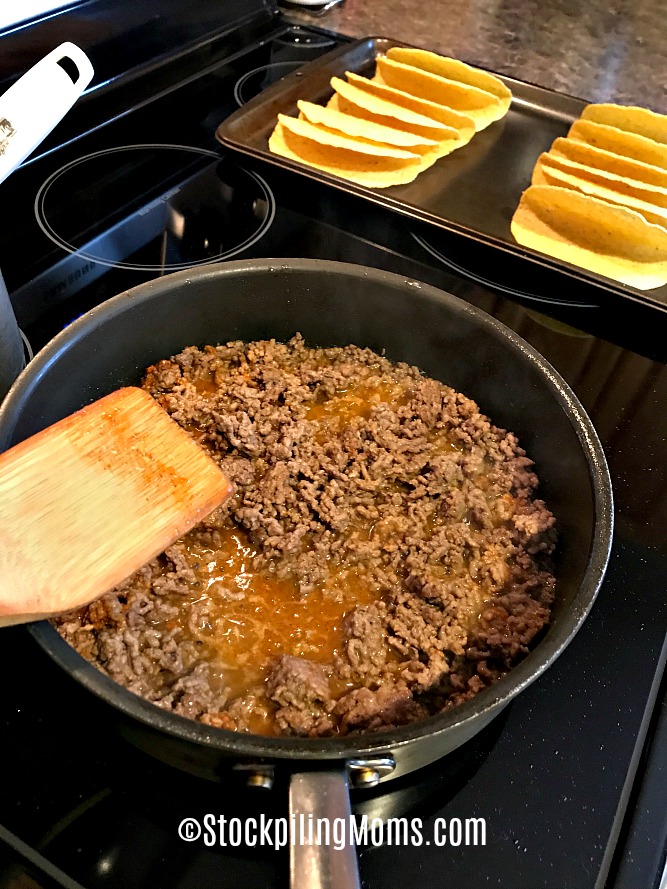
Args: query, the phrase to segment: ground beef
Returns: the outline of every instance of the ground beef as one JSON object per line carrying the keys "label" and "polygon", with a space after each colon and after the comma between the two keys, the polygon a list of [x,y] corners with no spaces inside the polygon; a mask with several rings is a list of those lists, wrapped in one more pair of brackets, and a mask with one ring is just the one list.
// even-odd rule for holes
{"label": "ground beef", "polygon": [[341,732],[346,733],[368,731],[403,725],[422,719],[429,715],[428,709],[417,702],[406,682],[385,680],[374,689],[363,687],[358,688],[341,697],[334,708],[334,714],[338,718]]}
{"label": "ground beef", "polygon": [[[511,669],[530,649],[549,620],[555,590],[551,557],[555,542],[554,520],[546,505],[534,496],[538,482],[531,463],[512,433],[495,427],[471,399],[403,364],[393,364],[370,350],[353,347],[312,350],[298,335],[286,344],[267,341],[188,349],[147,369],[143,387],[207,450],[236,485],[236,496],[165,552],[99,601],[55,621],[60,633],[89,661],[138,695],[186,717],[228,729],[317,736],[383,729],[416,721],[469,698]],[[343,603],[351,588],[369,590],[372,601],[354,602],[341,619],[335,651],[328,660],[281,653],[254,664],[251,651],[224,664],[211,643],[222,609],[245,605],[250,592],[237,583],[216,583],[214,595],[203,588],[201,566],[191,553],[221,553],[231,531],[242,535],[251,570],[275,583],[293,584],[295,602],[319,594],[323,603]],[[246,671],[243,688],[230,680],[241,669]]]}
{"label": "ground beef", "polygon": [[340,676],[352,676],[377,675],[386,664],[388,653],[388,643],[385,630],[386,624],[386,610],[381,602],[366,607],[360,606],[355,608],[344,617],[342,626],[343,636],[342,656],[337,660],[337,671]]}
{"label": "ground beef", "polygon": [[266,693],[269,699],[279,705],[274,718],[281,729],[302,735],[313,734],[322,734],[333,727],[333,723],[326,713],[326,709],[331,699],[331,695],[327,670],[321,665],[303,658],[285,655],[280,658],[269,674],[266,681]]}

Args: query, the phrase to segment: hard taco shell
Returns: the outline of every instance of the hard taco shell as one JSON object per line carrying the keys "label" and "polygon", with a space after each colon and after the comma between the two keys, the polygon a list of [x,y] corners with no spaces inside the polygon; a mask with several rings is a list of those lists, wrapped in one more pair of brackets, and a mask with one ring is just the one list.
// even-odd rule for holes
{"label": "hard taco shell", "polygon": [[310,102],[301,100],[296,103],[302,118],[313,124],[324,127],[331,132],[336,132],[370,144],[377,144],[400,148],[423,156],[434,152],[438,147],[438,142],[396,128],[384,126]]}
{"label": "hard taco shell", "polygon": [[660,143],[667,143],[667,115],[656,113],[646,108],[606,103],[588,105],[581,114],[581,118],[589,121],[614,127],[618,129],[636,134]]}
{"label": "hard taco shell", "polygon": [[595,147],[663,169],[667,169],[667,147],[646,137],[625,131],[605,124],[601,124],[586,120],[579,119],[573,123],[568,133],[568,138],[582,141]]}
{"label": "hard taco shell", "polygon": [[464,144],[470,141],[476,131],[474,121],[469,117],[448,107],[427,100],[421,99],[402,90],[394,88],[375,80],[370,80],[353,72],[346,72],[346,76],[349,83],[368,93],[393,104],[438,122],[456,130]]}
{"label": "hard taco shell", "polygon": [[560,187],[540,185],[529,187],[523,194],[511,223],[511,231],[518,243],[524,246],[642,290],[652,289],[667,284],[667,231],[661,227],[652,225],[635,211],[608,203],[597,198]]}
{"label": "hard taco shell", "polygon": [[398,128],[406,132],[433,140],[438,142],[437,156],[443,157],[462,145],[463,141],[457,131],[434,120],[372,95],[350,83],[335,77],[330,82],[336,93],[333,100],[328,103],[327,107],[340,112],[391,128]]}
{"label": "hard taco shell", "polygon": [[559,137],[552,144],[549,153],[552,157],[556,156],[630,180],[660,188],[667,189],[667,170],[619,155],[575,139]]}
{"label": "hard taco shell", "polygon": [[472,118],[478,131],[503,117],[508,110],[497,96],[476,87],[443,78],[418,68],[394,61],[380,54],[376,60],[377,65],[376,78],[386,85],[405,91],[423,99],[452,108]]}
{"label": "hard taco shell", "polygon": [[346,135],[361,143],[401,148],[419,156],[421,160],[420,171],[424,170],[433,165],[442,155],[439,143],[401,130],[388,127],[329,108],[303,101],[299,101],[300,118],[314,124],[332,134]]}
{"label": "hard taco shell", "polygon": [[499,78],[488,72],[476,68],[458,60],[436,54],[429,51],[404,47],[393,47],[388,49],[386,55],[388,59],[418,68],[449,80],[456,81],[475,87],[496,96],[508,111],[510,106],[512,97],[511,91]]}
{"label": "hard taco shell", "polygon": [[667,226],[667,191],[631,182],[554,156],[543,154],[538,158],[532,178],[532,184],[556,185],[574,189],[614,203],[629,207],[641,213],[648,221],[658,225]]}
{"label": "hard taco shell", "polygon": [[412,182],[422,168],[422,160],[419,155],[400,149],[367,144],[342,135],[329,132],[308,122],[278,114],[278,123],[269,139],[269,151],[368,187],[379,188]]}

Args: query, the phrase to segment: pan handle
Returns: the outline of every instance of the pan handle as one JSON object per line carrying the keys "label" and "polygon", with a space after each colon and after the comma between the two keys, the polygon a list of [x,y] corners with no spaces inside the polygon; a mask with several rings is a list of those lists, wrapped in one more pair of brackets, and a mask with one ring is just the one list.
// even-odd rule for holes
{"label": "pan handle", "polygon": [[[290,836],[290,889],[360,889],[357,857],[351,826],[351,811],[346,767],[343,763],[341,767],[323,771],[308,771],[291,774],[289,792]],[[330,830],[329,842],[316,842],[326,838],[325,830]]]}

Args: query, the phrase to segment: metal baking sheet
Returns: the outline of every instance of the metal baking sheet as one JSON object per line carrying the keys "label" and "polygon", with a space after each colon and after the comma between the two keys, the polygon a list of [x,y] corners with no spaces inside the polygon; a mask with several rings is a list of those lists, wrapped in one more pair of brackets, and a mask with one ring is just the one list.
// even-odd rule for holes
{"label": "metal baking sheet", "polygon": [[[333,93],[330,83],[332,76],[344,77],[346,70],[372,77],[376,56],[393,46],[408,45],[385,37],[371,37],[343,45],[296,70],[249,101],[219,125],[215,135],[222,145],[358,196],[410,218],[465,237],[501,251],[532,266],[562,273],[565,286],[569,278],[590,286],[592,296],[596,291],[603,305],[604,290],[667,311],[667,285],[650,291],[639,290],[518,245],[510,232],[510,222],[521,195],[530,183],[533,167],[540,153],[549,149],[555,138],[566,135],[572,122],[579,117],[586,101],[497,74],[513,93],[512,103],[507,116],[475,135],[469,144],[438,161],[409,184],[382,189],[367,188],[268,151],[268,140],[279,112],[297,116],[297,100],[304,99],[324,105]],[[493,279],[493,269],[485,268],[486,277]]]}

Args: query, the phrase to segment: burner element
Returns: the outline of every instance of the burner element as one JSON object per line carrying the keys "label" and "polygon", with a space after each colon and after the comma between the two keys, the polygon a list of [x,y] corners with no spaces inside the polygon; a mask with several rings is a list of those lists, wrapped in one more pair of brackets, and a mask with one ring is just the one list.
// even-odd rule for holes
{"label": "burner element", "polygon": [[[435,259],[459,275],[494,291],[534,303],[581,308],[597,308],[598,304],[590,300],[592,289],[589,285],[582,285],[551,270],[538,267],[534,270],[517,258],[498,250],[465,238],[449,235],[443,232],[431,233],[427,236],[411,231],[412,238]],[[513,286],[514,282],[520,282],[521,287]],[[559,298],[565,293],[571,298]]]}
{"label": "burner element", "polygon": [[42,184],[35,201],[35,214],[39,225],[49,238],[79,261],[127,269],[162,273],[229,259],[247,250],[261,238],[271,225],[275,211],[275,199],[262,178],[222,158],[215,152],[181,145],[143,144],[117,147],[87,155],[60,168]]}
{"label": "burner element", "polygon": [[236,83],[234,89],[234,98],[239,106],[243,106],[251,99],[303,65],[303,61],[282,61],[259,67],[245,73]]}

